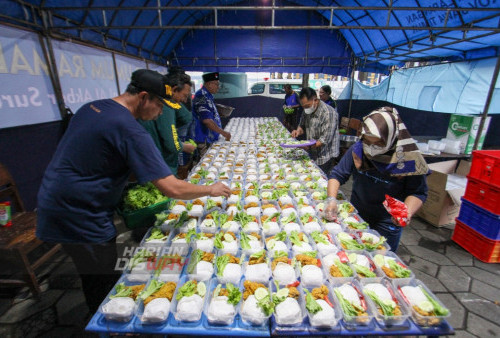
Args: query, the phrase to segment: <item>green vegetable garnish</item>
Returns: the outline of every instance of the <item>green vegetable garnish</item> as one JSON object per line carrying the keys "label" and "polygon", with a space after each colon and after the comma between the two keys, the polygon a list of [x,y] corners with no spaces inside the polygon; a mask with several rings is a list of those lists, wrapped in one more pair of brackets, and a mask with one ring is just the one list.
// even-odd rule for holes
{"label": "green vegetable garnish", "polygon": [[176,300],[179,300],[183,298],[184,297],[189,297],[195,294],[197,290],[197,285],[195,281],[188,281],[181,287],[180,287],[176,296]]}
{"label": "green vegetable garnish", "polygon": [[216,259],[217,275],[219,276],[223,276],[223,273],[225,268],[229,262],[230,261],[230,257],[226,255],[221,255],[223,256],[218,256]]}
{"label": "green vegetable garnish", "polygon": [[364,266],[362,266],[358,264],[353,264],[354,269],[355,267],[356,272],[366,277],[367,278],[371,278],[376,277],[376,274],[373,272],[368,268]]}
{"label": "green vegetable garnish", "polygon": [[319,231],[313,231],[311,234],[311,236],[316,243],[320,243],[327,244],[325,245],[331,244],[328,240],[327,236],[326,236]]}
{"label": "green vegetable garnish", "polygon": [[351,268],[345,263],[343,263],[339,260],[341,259],[336,258],[335,260],[334,258],[334,263],[340,271],[343,276],[346,277],[351,277],[353,276],[353,272]]}
{"label": "green vegetable garnish", "polygon": [[191,241],[192,236],[196,235],[196,229],[194,228],[192,229],[190,229],[187,233],[185,239],[186,237],[186,243],[190,243]]}
{"label": "green vegetable garnish", "polygon": [[386,260],[389,267],[395,274],[397,277],[398,278],[406,278],[410,277],[411,273],[411,271],[410,270],[403,267],[395,262],[395,260],[389,259],[387,260]]}
{"label": "green vegetable garnish", "polygon": [[226,283],[226,288],[229,294],[228,297],[228,303],[229,303],[236,306],[240,301],[242,297],[242,293],[241,292],[237,287],[230,283]]}
{"label": "green vegetable garnish", "polygon": [[289,256],[288,255],[288,253],[284,251],[280,251],[282,250],[278,251],[275,251],[274,254],[274,258],[285,257]]}
{"label": "green vegetable garnish", "polygon": [[282,241],[284,242],[286,240],[287,236],[285,231],[280,231],[282,232],[278,232],[274,237],[275,240],[278,241]]}
{"label": "green vegetable garnish", "polygon": [[361,312],[365,312],[362,308],[353,304],[348,301],[343,297],[342,293],[335,288],[334,291],[336,295],[339,300],[342,310],[347,317],[354,317],[358,316],[358,312],[357,309]]}
{"label": "green vegetable garnish", "polygon": [[142,298],[140,299],[145,300],[150,296],[156,292],[161,289],[161,287],[166,283],[156,280],[157,279],[153,279],[145,290],[141,291],[140,295],[139,293],[139,298]]}
{"label": "green vegetable garnish", "polygon": [[124,198],[124,210],[136,210],[140,209],[159,203],[168,199],[168,197],[164,196],[150,181],[144,185],[139,185],[133,188],[128,190]]}
{"label": "green vegetable garnish", "polygon": [[111,299],[121,297],[131,297],[133,293],[131,287],[125,286],[124,282],[122,282],[115,286],[115,290],[116,292],[115,294],[110,296]]}
{"label": "green vegetable garnish", "polygon": [[266,316],[270,316],[274,311],[274,304],[271,300],[271,298],[269,294],[268,295],[259,300],[258,300],[257,304],[262,310]]}
{"label": "green vegetable garnish", "polygon": [[291,222],[296,222],[296,217],[298,216],[294,213],[291,213],[290,215],[283,219],[281,221],[282,224],[285,225]]}
{"label": "green vegetable garnish", "polygon": [[366,250],[371,251],[376,250],[379,246],[384,244],[386,242],[386,238],[383,236],[382,235],[379,239],[379,241],[375,243],[370,243],[369,241],[365,241],[364,244]]}
{"label": "green vegetable garnish", "polygon": [[381,309],[384,316],[394,316],[394,312],[396,307],[396,303],[394,301],[386,302],[378,297],[375,292],[374,292],[370,290],[365,290],[366,295],[368,295],[377,305]]}
{"label": "green vegetable garnish", "polygon": [[165,240],[168,236],[169,235],[164,235],[160,228],[153,228],[151,232],[151,234],[146,240],[146,242],[148,242],[152,240]]}
{"label": "green vegetable garnish", "polygon": [[147,259],[154,256],[154,254],[149,251],[145,249],[141,249],[134,255],[130,262],[130,268],[131,270],[140,263],[147,261]]}
{"label": "green vegetable garnish", "polygon": [[344,223],[348,224],[347,225],[354,229],[363,230],[368,228],[369,224],[366,222],[352,222],[348,221]]}
{"label": "green vegetable garnish", "polygon": [[276,217],[277,218],[279,217],[280,213],[278,212],[276,213],[275,213],[268,217],[263,223],[265,225],[272,221],[272,219]]}
{"label": "green vegetable garnish", "polygon": [[349,239],[350,240],[340,237],[337,234],[337,237],[346,250],[363,250],[365,246],[359,243],[354,239],[353,238]]}
{"label": "green vegetable garnish", "polygon": [[180,215],[176,222],[174,223],[170,223],[172,224],[174,228],[181,227],[185,222],[189,220],[189,216],[187,212],[188,211],[183,211]]}
{"label": "green vegetable garnish", "polygon": [[296,231],[292,231],[289,237],[291,242],[295,245],[301,247],[303,242],[299,240],[299,233]]}
{"label": "green vegetable garnish", "polygon": [[312,295],[307,289],[304,289],[304,290],[306,294],[306,308],[310,313],[315,314],[323,310],[322,309],[322,308]]}
{"label": "green vegetable garnish", "polygon": [[431,296],[422,286],[419,286],[419,287],[423,293],[427,298],[434,308],[434,313],[438,316],[444,316],[448,315],[449,311],[449,310],[443,307],[433,298]]}
{"label": "green vegetable garnish", "polygon": [[248,223],[252,222],[254,219],[254,217],[245,213],[246,212],[240,212],[236,214],[234,218],[235,221],[240,223],[244,229],[246,227]]}
{"label": "green vegetable garnish", "polygon": [[251,255],[250,254],[250,258],[257,258],[257,259],[261,257],[266,254],[266,251],[265,250],[261,250],[261,251],[255,253]]}
{"label": "green vegetable garnish", "polygon": [[215,237],[214,242],[214,246],[218,249],[223,249],[224,246],[223,245],[222,241],[224,234],[223,232],[219,232]]}
{"label": "green vegetable garnish", "polygon": [[242,232],[240,235],[240,244],[242,249],[245,250],[251,249],[251,247],[249,243],[250,239],[249,237],[246,233]]}
{"label": "green vegetable garnish", "polygon": [[191,275],[194,271],[197,265],[201,260],[203,256],[204,252],[202,250],[198,249],[195,249],[192,254],[187,268],[187,272]]}
{"label": "green vegetable garnish", "polygon": [[210,210],[217,207],[217,205],[215,201],[211,199],[208,199],[206,204],[207,210]]}
{"label": "green vegetable garnish", "polygon": [[162,212],[155,215],[156,219],[154,225],[155,226],[159,226],[163,224],[167,219],[169,214],[164,212]]}
{"label": "green vegetable garnish", "polygon": [[306,251],[308,252],[304,252],[301,254],[314,258],[318,257],[317,256],[317,252],[315,251]]}
{"label": "green vegetable garnish", "polygon": [[210,173],[206,170],[202,169],[198,171],[198,173],[203,179],[207,178],[205,177]]}

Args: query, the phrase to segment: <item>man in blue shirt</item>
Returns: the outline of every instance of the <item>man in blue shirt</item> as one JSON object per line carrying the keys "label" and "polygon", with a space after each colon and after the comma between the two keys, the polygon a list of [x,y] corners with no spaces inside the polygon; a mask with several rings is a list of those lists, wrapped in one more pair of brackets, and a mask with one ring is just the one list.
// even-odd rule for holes
{"label": "man in blue shirt", "polygon": [[284,124],[287,129],[291,132],[297,129],[301,116],[302,108],[300,102],[299,96],[292,88],[290,84],[286,84],[284,87],[286,93],[284,102],[283,106],[284,118]]}
{"label": "man in blue shirt", "polygon": [[140,119],[147,120],[155,119],[162,111],[164,100],[169,98],[171,90],[160,73],[149,70],[141,69],[134,72],[125,93],[112,99],[93,101],[82,106],[71,120],[70,124],[45,172],[38,195],[37,224],[36,236],[44,241],[63,244],[64,249],[72,258],[82,279],[82,286],[91,314],[96,310],[117,279],[115,268],[117,254],[115,244],[117,234],[113,222],[114,208],[118,205],[129,176],[133,172],[140,183],[152,182],[162,193],[173,198],[190,199],[207,195],[228,197],[230,190],[220,183],[205,187],[193,185],[175,178],[148,133],[136,120]]}
{"label": "man in blue shirt", "polygon": [[207,73],[202,76],[204,82],[203,87],[196,92],[193,101],[193,112],[195,123],[195,141],[198,145],[199,157],[202,157],[211,144],[217,141],[221,134],[228,142],[231,138],[231,134],[223,130],[220,118],[214,100],[213,94],[217,93],[219,86],[219,74],[217,71],[212,73]]}

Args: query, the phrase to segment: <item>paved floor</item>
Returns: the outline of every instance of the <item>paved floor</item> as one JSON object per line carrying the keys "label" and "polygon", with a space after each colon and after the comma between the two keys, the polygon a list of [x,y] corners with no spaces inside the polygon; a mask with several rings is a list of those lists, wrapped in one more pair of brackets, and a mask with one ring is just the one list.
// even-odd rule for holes
{"label": "paved floor", "polygon": [[[411,226],[404,230],[400,247],[397,253],[413,270],[417,278],[421,280],[435,293],[452,312],[449,322],[455,328],[457,337],[500,337],[500,264],[487,264],[476,259],[452,241],[453,225],[437,228],[417,218],[412,221]],[[42,283],[43,292],[40,301],[34,300],[26,289],[22,289],[0,292],[0,337],[72,337],[94,336],[84,331],[88,312],[81,289],[81,285],[71,260],[62,255],[58,261],[45,268],[47,277]],[[120,224],[119,242],[133,242],[133,235]],[[350,183],[341,188],[346,194],[350,196]]]}

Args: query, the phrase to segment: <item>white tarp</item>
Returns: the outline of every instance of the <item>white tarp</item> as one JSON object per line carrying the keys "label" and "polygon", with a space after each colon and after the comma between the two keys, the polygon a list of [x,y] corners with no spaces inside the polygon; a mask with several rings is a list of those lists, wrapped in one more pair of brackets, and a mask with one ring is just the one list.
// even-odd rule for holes
{"label": "white tarp", "polygon": [[[482,60],[443,64],[416,68],[402,69],[394,72],[390,77],[374,87],[368,87],[356,81],[353,87],[353,99],[364,100],[381,100],[405,107],[427,111],[457,114],[482,114],[490,85],[495,64],[496,58]],[[500,81],[497,82],[488,114],[500,114]],[[341,95],[340,99],[350,99],[350,85],[347,85]]]}

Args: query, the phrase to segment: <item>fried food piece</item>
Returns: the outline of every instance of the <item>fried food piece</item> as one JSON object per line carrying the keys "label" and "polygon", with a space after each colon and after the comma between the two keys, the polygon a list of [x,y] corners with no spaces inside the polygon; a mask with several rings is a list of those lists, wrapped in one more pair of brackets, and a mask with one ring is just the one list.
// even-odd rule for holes
{"label": "fried food piece", "polygon": [[172,213],[168,215],[167,220],[178,219],[179,217],[179,215],[177,214],[172,214]]}
{"label": "fried food piece", "polygon": [[344,277],[339,268],[334,264],[330,267],[330,275],[333,277]]}
{"label": "fried food piece", "polygon": [[145,300],[144,303],[146,305],[151,301],[154,299],[159,298],[166,298],[170,301],[172,300],[173,294],[176,288],[177,284],[174,282],[166,282],[160,289]]}
{"label": "fried food piece", "polygon": [[240,263],[240,259],[228,253],[227,253],[225,254],[224,255],[224,256],[228,256],[229,258],[229,263],[235,264],[239,264]]}
{"label": "fried food piece", "polygon": [[229,297],[229,293],[227,289],[225,288],[221,288],[220,293],[219,291],[219,296],[224,296]]}
{"label": "fried food piece", "polygon": [[299,240],[303,242],[304,242],[304,238],[305,234],[302,232],[301,231],[298,235]]}
{"label": "fried food piece", "polygon": [[258,257],[250,257],[249,262],[248,264],[250,265],[261,264],[259,263],[264,263],[266,259],[266,257],[265,255],[261,255],[261,256],[257,258]]}
{"label": "fried food piece", "polygon": [[258,233],[254,232],[253,232],[249,234],[255,237],[259,240],[261,239],[261,237]]}
{"label": "fried food piece", "polygon": [[329,292],[326,286],[324,285],[322,285],[322,286],[318,288],[314,288],[311,293],[312,295],[316,300],[323,299],[328,296]]}
{"label": "fried food piece", "polygon": [[176,205],[181,205],[186,207],[186,203],[184,201],[178,200],[176,203]]}
{"label": "fried food piece", "polygon": [[204,203],[199,199],[195,199],[197,200],[194,200],[192,204],[195,205],[199,205],[204,206]]}
{"label": "fried food piece", "polygon": [[382,266],[382,269],[386,275],[390,278],[397,278],[396,274],[388,267],[384,266]]}
{"label": "fried food piece", "polygon": [[[396,308],[394,309],[393,316],[401,316],[402,314],[401,309],[399,305],[396,305]],[[378,312],[382,315],[384,315],[384,314],[381,308],[379,306],[378,308]]]}
{"label": "fried food piece", "polygon": [[299,296],[299,292],[297,288],[295,287],[287,287],[289,291],[288,297],[293,298],[297,300],[298,300]]}
{"label": "fried food piece", "polygon": [[241,191],[242,190],[232,190],[231,193],[233,195],[240,195]]}
{"label": "fried food piece", "polygon": [[284,256],[285,257],[279,257],[274,259],[272,263],[272,269],[273,271],[279,262],[280,262],[288,264],[288,257]]}
{"label": "fried food piece", "polygon": [[180,233],[176,235],[175,238],[180,239],[186,238],[187,233]]}
{"label": "fried food piece", "polygon": [[213,262],[213,261],[215,254],[213,253],[204,252],[204,253],[201,260],[203,261],[212,262]]}
{"label": "fried food piece", "polygon": [[256,289],[257,289],[260,287],[264,288],[268,289],[267,288],[264,284],[255,282],[248,281],[244,281],[244,285],[243,283],[245,289],[243,295],[243,299],[246,300],[249,296],[254,294]]}
{"label": "fried food piece", "polygon": [[245,210],[252,207],[258,207],[258,203],[254,202],[252,202],[244,206],[244,208]]}
{"label": "fried food piece", "polygon": [[145,284],[141,284],[139,285],[130,286],[130,288],[132,291],[131,299],[132,297],[135,301],[141,291],[145,288]]}
{"label": "fried food piece", "polygon": [[329,232],[326,230],[325,230],[321,233],[324,235],[328,237],[329,237]]}
{"label": "fried food piece", "polygon": [[296,260],[300,262],[303,265],[301,266],[309,265],[313,265],[317,266],[318,264],[318,259],[307,255],[301,254],[297,254],[299,255],[295,256]]}
{"label": "fried food piece", "polygon": [[269,208],[275,208],[275,205],[268,203],[270,204],[266,204],[262,205],[262,208],[263,210]]}
{"label": "fried food piece", "polygon": [[214,237],[215,234],[211,233],[202,233],[202,235],[208,238],[210,238]]}

